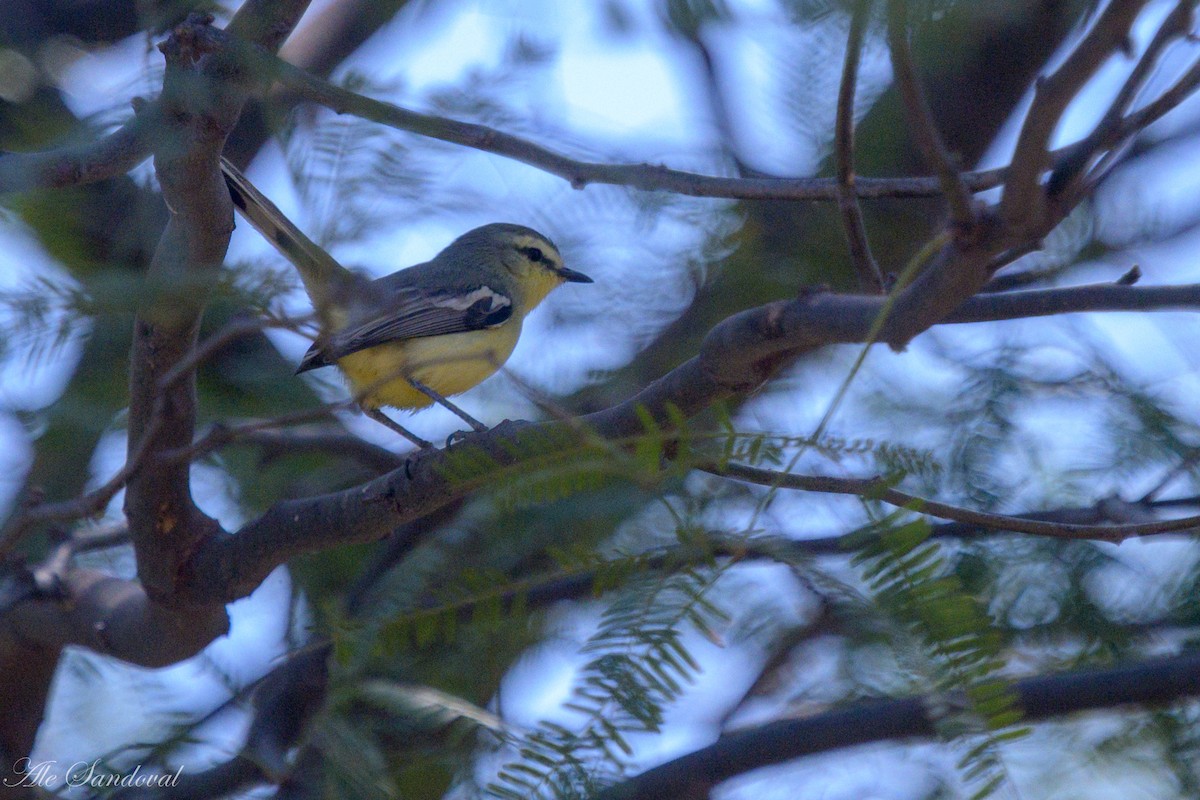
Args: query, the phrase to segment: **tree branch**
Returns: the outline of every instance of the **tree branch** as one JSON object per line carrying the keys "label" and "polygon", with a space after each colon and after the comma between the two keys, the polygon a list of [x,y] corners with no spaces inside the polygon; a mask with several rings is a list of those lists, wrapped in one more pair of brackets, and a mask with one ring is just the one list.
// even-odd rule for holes
{"label": "tree branch", "polygon": [[[929,697],[865,701],[844,709],[805,718],[782,720],[725,736],[709,746],[659,766],[599,793],[595,800],[657,800],[661,798],[703,798],[717,784],[752,770],[813,754],[871,742],[917,737],[930,739],[938,734],[927,709],[938,705]],[[1129,704],[1159,706],[1200,693],[1200,653],[1192,653],[1105,670],[1083,671],[1018,680],[1014,687],[1024,710],[1023,722],[1036,721],[1081,711],[1113,708]]]}
{"label": "tree branch", "polygon": [[1041,184],[1041,177],[1050,160],[1048,149],[1050,139],[1067,107],[1083,86],[1112,54],[1121,51],[1134,21],[1148,0],[1127,0],[1107,4],[1092,28],[1053,74],[1039,80],[1035,86],[1034,100],[1019,135],[1000,207],[1000,216],[1013,228],[1022,229],[1043,218],[1045,197]]}
{"label": "tree branch", "polygon": [[[610,164],[577,160],[526,139],[486,126],[413,111],[387,102],[372,99],[324,81],[291,64],[252,49],[226,35],[220,42],[254,64],[264,81],[276,79],[288,89],[292,102],[312,102],[340,114],[349,114],[393,128],[513,159],[567,180],[577,190],[592,184],[615,184],[650,191],[666,191],[689,196],[738,199],[837,200],[839,188],[835,178],[745,178],[709,176],[647,164]],[[902,198],[937,196],[941,191],[938,178],[857,178],[854,192],[861,198],[897,197]],[[971,191],[983,191],[1000,185],[1004,181],[1004,169],[963,173],[962,180]]]}
{"label": "tree branch", "polygon": [[[611,439],[643,432],[642,407],[668,428],[673,413],[692,415],[719,399],[758,388],[786,359],[826,344],[863,341],[885,302],[881,297],[822,293],[778,302],[736,314],[716,327],[708,336],[700,354],[623,403],[577,420],[542,423],[506,423],[485,433],[468,433],[451,452],[437,451],[417,455],[403,468],[356,487],[326,496],[280,502],[236,533],[207,539],[187,564],[181,592],[195,602],[229,601],[247,595],[272,569],[296,555],[355,542],[372,541],[494,480],[499,470],[576,442],[578,424]],[[970,299],[944,321],[958,323],[1016,318],[1089,310],[1150,310],[1156,308],[1195,308],[1200,306],[1200,286],[1144,287],[1105,285],[984,295]],[[136,654],[120,639],[106,643],[89,636],[82,641],[130,661]],[[16,618],[44,620],[44,616],[29,617],[25,602],[10,611]],[[38,642],[38,629],[54,626],[26,624],[29,635]],[[884,340],[899,323],[884,324]]]}
{"label": "tree branch", "polygon": [[[1070,147],[1070,156],[1063,159],[1055,169],[1047,186],[1048,195],[1086,195],[1099,183],[1118,159],[1121,148],[1140,127],[1125,131],[1121,130],[1128,117],[1124,116],[1160,60],[1162,54],[1170,43],[1189,34],[1194,22],[1194,0],[1181,0],[1164,20],[1102,119],[1087,137]],[[1103,150],[1107,150],[1093,171],[1087,171]]]}
{"label": "tree branch", "polygon": [[0,532],[0,560],[13,551],[23,535],[34,526],[42,523],[71,521],[100,514],[108,504],[144,463],[148,449],[146,445],[156,433],[162,421],[152,413],[150,427],[138,451],[127,456],[125,463],[114,476],[97,489],[70,500],[35,505],[14,515]]}
{"label": "tree branch", "polygon": [[1019,319],[1084,312],[1125,311],[1192,310],[1200,303],[1200,283],[1175,286],[1134,286],[1112,283],[1050,289],[991,293],[970,298],[942,321],[949,323],[968,323]]}
{"label": "tree branch", "polygon": [[[164,196],[172,213],[147,278],[159,301],[144,303],[135,327],[129,421],[131,455],[144,452],[147,460],[174,442],[190,442],[194,417],[194,380],[182,381],[170,392],[159,392],[159,379],[192,348],[208,286],[222,259],[232,225],[232,208],[217,166],[222,142],[240,111],[245,92],[229,85],[240,73],[224,56],[205,59],[202,78],[194,63],[207,49],[203,27],[191,24],[168,40],[168,67],[161,101],[144,109],[150,120],[139,120],[95,146],[19,158],[1,170],[24,171],[23,185],[44,181],[92,180],[141,161],[147,147],[153,147]],[[14,692],[44,698],[63,646],[77,644],[142,665],[163,666],[189,657],[227,630],[228,622],[222,603],[210,601],[195,605],[173,595],[178,566],[216,525],[191,505],[188,467],[159,470],[134,469],[127,485],[126,508],[143,582],[117,579],[91,570],[68,570],[54,595],[39,593],[4,609],[0,625],[0,702]],[[272,50],[288,34],[306,4],[300,0],[246,0],[232,21],[229,30]],[[45,707],[5,702],[5,722],[0,728],[8,756],[28,754]]]}
{"label": "tree branch", "polygon": [[[739,464],[700,466],[701,471],[766,487],[852,495],[868,499],[876,499],[897,507],[983,529],[1021,533],[1067,539],[1087,539],[1119,543],[1129,538],[1190,531],[1200,526],[1200,515],[1152,522],[1099,525],[1037,520],[1024,517],[981,512],[920,497],[894,488],[883,478],[847,478],[786,473]],[[1140,508],[1135,504],[1112,501],[1125,509]]]}
{"label": "tree branch", "polygon": [[[886,300],[876,296],[817,294],[755,308],[730,317],[711,331],[698,355],[618,405],[569,422],[507,422],[485,433],[467,432],[452,451],[430,451],[415,455],[407,466],[356,487],[321,497],[280,502],[235,534],[211,539],[193,558],[189,582],[197,597],[216,595],[227,601],[246,595],[272,569],[298,554],[381,538],[408,521],[420,517],[495,480],[502,470],[578,442],[577,424],[605,438],[631,437],[643,432],[646,413],[669,430],[673,414],[691,416],[720,399],[755,390],[788,359],[826,344],[862,342]],[[1010,293],[973,298],[947,320],[955,322],[1021,318],[1071,310],[1103,310],[1107,308],[1194,308],[1200,306],[1200,285],[1181,287],[1087,287]],[[883,326],[883,341],[905,324],[889,321]]]}
{"label": "tree branch", "polygon": [[858,0],[855,6],[849,30],[842,76],[839,91],[835,129],[836,176],[838,181],[838,202],[853,264],[862,290],[882,294],[884,287],[883,276],[871,252],[862,212],[855,193],[854,148],[854,103],[862,45],[871,6],[870,0]]}
{"label": "tree branch", "polygon": [[119,129],[98,141],[42,152],[4,154],[0,159],[0,194],[30,191],[39,188],[58,188],[102,180],[125,174],[151,155],[153,125],[147,121],[155,115],[139,113]]}
{"label": "tree branch", "polygon": [[[129,424],[129,453],[146,451],[156,468],[134,472],[128,483],[124,506],[136,551],[139,578],[151,596],[168,599],[174,595],[181,564],[219,527],[193,504],[190,492],[190,464],[158,461],[158,454],[190,445],[194,434],[196,403],[194,374],[168,382],[174,368],[195,348],[202,313],[224,258],[233,226],[232,204],[218,167],[221,149],[247,98],[245,71],[230,54],[216,50],[209,18],[192,16],[161,46],[167,65],[159,107],[159,134],[155,143],[155,166],[170,216],[146,278],[156,291],[139,308],[131,357]],[[274,50],[293,27],[307,3],[296,0],[250,0],[230,22],[230,30]]]}
{"label": "tree branch", "polygon": [[[173,464],[166,494],[149,485],[131,493],[131,528],[142,552],[168,556],[149,570],[151,591],[170,591],[174,603],[201,603],[203,616],[222,602],[245,596],[276,566],[301,553],[375,539],[494,480],[497,471],[575,442],[579,423],[605,438],[620,438],[643,433],[646,413],[668,430],[675,415],[691,416],[720,399],[756,389],[798,355],[827,344],[865,341],[884,307],[884,298],[813,293],[736,313],[710,331],[698,355],[649,385],[628,401],[572,422],[508,423],[483,433],[468,433],[452,452],[423,453],[402,468],[355,488],[321,497],[279,503],[234,535],[224,535],[204,520],[158,516],[153,499],[162,499],[185,515],[192,512],[184,470]],[[898,347],[934,323],[1016,318],[1084,310],[1196,307],[1199,287],[1084,287],[968,298],[978,289],[998,255],[1025,244],[1001,229],[968,244],[950,242],[913,284],[898,291],[892,314],[880,328],[880,340]],[[162,657],[180,657],[203,636],[148,654],[146,644],[184,619],[154,607],[136,585],[110,579],[104,586],[84,573],[70,595],[73,605],[42,597],[17,604],[7,616],[32,641],[54,647],[72,641],[139,663],[158,663]],[[198,157],[171,162],[179,153],[164,153],[165,187],[179,221],[164,240],[162,268],[170,278],[194,267],[207,270],[218,233],[193,231],[193,223],[229,220],[223,214],[213,215],[214,142],[197,133]],[[139,339],[133,391],[138,412],[131,411],[131,430],[146,431],[148,400],[190,350],[196,303],[192,299],[180,310],[172,308],[139,324]],[[485,128],[419,115],[331,88],[336,98],[363,103],[450,140],[474,141],[486,149],[501,140],[519,148],[529,144]],[[168,425],[183,450],[191,446],[191,380],[179,380],[168,399],[172,404]],[[184,534],[166,529],[165,544],[148,533],[159,521],[184,526]],[[208,625],[195,626],[211,637],[219,627],[214,613]],[[641,180],[661,173],[627,165]],[[125,616],[111,623],[106,615],[120,606]],[[193,177],[199,193],[179,191]],[[163,441],[156,441],[156,452],[172,452]],[[837,185],[829,183],[827,197],[836,197]],[[567,159],[559,165],[571,171],[576,163]],[[80,601],[78,590],[95,592]],[[187,258],[171,257],[172,248]]]}
{"label": "tree branch", "polygon": [[949,206],[953,223],[962,233],[968,233],[974,228],[976,221],[974,202],[938,131],[917,75],[908,42],[907,27],[907,0],[888,0],[887,9],[888,38],[894,79],[897,86],[913,140],[924,161],[937,177],[941,191]]}

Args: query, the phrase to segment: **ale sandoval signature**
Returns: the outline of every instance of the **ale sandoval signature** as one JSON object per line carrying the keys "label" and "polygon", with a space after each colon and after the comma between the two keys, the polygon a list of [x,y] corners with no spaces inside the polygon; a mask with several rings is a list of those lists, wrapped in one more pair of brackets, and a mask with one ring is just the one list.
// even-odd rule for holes
{"label": "ale sandoval signature", "polygon": [[56,789],[62,787],[87,787],[96,789],[124,787],[176,787],[183,769],[182,765],[174,772],[143,772],[140,764],[127,773],[114,772],[102,767],[99,759],[90,762],[79,761],[66,766],[55,760],[34,761],[27,757],[15,762],[12,775],[4,778],[2,782],[5,787],[38,787],[46,789]]}

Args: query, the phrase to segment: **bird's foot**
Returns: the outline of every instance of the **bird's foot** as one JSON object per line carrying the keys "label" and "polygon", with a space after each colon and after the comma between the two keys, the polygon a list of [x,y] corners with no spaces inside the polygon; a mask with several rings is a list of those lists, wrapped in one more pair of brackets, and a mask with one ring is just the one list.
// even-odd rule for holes
{"label": "bird's foot", "polygon": [[446,438],[445,445],[445,449],[450,450],[455,445],[467,438],[467,432],[463,431],[454,431]]}

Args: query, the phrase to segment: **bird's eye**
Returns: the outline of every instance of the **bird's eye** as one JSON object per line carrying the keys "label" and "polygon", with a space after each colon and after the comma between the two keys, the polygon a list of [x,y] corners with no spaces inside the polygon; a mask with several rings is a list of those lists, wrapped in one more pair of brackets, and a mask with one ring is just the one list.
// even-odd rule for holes
{"label": "bird's eye", "polygon": [[534,247],[526,247],[521,250],[531,262],[537,263],[543,261],[545,257],[543,252],[540,248]]}

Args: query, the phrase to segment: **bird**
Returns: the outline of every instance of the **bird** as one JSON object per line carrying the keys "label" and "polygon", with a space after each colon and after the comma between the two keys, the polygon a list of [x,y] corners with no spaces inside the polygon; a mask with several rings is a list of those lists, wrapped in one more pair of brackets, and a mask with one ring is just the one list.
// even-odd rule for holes
{"label": "bird", "polygon": [[221,158],[221,170],[236,210],[296,267],[315,312],[320,334],[300,362],[297,374],[333,364],[340,368],[364,412],[421,446],[430,445],[381,412],[381,407],[415,410],[442,403],[480,431],[483,426],[445,398],[473,388],[502,366],[517,344],[524,319],[553,290],[566,283],[593,283],[591,277],[566,267],[560,251],[548,237],[531,228],[513,223],[490,223],[465,232],[428,261],[373,279],[346,268],[309,239],[227,159]]}

